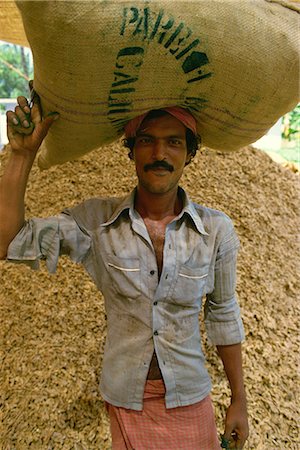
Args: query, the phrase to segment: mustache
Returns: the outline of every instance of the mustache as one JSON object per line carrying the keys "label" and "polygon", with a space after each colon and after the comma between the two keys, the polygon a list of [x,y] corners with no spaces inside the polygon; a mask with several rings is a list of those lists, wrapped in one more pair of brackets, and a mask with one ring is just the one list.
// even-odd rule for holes
{"label": "mustache", "polygon": [[167,170],[171,172],[175,171],[174,170],[174,167],[165,161],[155,161],[154,163],[150,164],[146,164],[144,167],[144,169],[146,172],[153,169],[162,168]]}

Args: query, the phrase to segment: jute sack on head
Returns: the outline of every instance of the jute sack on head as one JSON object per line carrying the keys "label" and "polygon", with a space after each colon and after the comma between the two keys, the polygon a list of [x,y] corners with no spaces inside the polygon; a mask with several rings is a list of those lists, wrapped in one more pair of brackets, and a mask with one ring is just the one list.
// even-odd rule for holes
{"label": "jute sack on head", "polygon": [[25,46],[29,46],[24,30],[20,13],[16,6],[15,1],[11,0],[0,0],[0,40],[19,45]]}
{"label": "jute sack on head", "polygon": [[70,160],[121,137],[125,122],[150,109],[175,105],[187,108],[195,115],[203,144],[216,149],[235,150],[257,140],[285,113],[293,108],[297,102],[298,88],[298,43],[299,9],[295,2],[259,0],[208,0],[186,1],[171,0],[151,1],[50,1],[17,1],[22,17],[27,38],[33,51],[35,75],[34,86],[41,98],[44,114],[57,110],[61,116],[51,129],[39,158],[39,167],[44,168]]}

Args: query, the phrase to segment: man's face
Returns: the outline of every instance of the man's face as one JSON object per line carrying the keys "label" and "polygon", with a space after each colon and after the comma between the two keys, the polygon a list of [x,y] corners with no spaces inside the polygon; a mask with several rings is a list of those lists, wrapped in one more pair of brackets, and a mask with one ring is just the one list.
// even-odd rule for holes
{"label": "man's face", "polygon": [[133,157],[136,167],[136,171],[139,181],[139,186],[150,193],[157,194],[163,194],[176,189],[184,168],[189,159],[187,152],[186,139],[186,128],[180,121],[168,114],[161,117],[149,120],[145,119],[137,133],[135,144],[133,151]]}

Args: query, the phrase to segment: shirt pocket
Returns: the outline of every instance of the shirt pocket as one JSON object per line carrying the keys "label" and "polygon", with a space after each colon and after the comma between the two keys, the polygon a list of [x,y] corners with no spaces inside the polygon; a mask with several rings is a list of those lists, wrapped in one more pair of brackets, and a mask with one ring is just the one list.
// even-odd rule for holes
{"label": "shirt pocket", "polygon": [[204,293],[204,290],[207,282],[209,270],[209,265],[201,268],[198,267],[194,268],[184,265],[179,268],[177,279],[174,285],[172,296],[172,300],[177,303],[183,305],[193,304],[203,297]]}
{"label": "shirt pocket", "polygon": [[141,295],[141,271],[140,262],[139,258],[121,258],[114,255],[108,255],[107,260],[107,265],[108,273],[112,281],[113,286],[118,295],[128,298],[135,299]]}

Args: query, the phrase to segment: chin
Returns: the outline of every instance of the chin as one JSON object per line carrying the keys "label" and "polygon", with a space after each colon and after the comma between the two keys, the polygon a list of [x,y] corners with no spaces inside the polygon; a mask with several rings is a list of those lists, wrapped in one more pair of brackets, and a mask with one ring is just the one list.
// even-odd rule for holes
{"label": "chin", "polygon": [[151,185],[143,183],[142,185],[144,189],[145,190],[150,193],[153,194],[164,194],[171,191],[173,188],[174,190],[174,186],[166,185]]}

